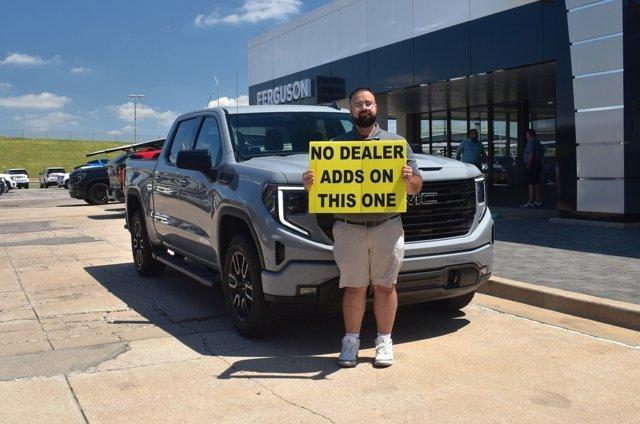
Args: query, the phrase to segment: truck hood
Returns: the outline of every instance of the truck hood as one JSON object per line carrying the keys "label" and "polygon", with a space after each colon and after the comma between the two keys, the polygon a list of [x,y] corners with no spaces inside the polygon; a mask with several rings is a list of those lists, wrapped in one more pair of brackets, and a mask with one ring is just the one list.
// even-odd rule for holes
{"label": "truck hood", "polygon": [[[482,175],[481,173],[475,166],[466,164],[455,160],[439,156],[420,154],[416,154],[416,159],[424,180],[441,180],[460,179],[476,177]],[[295,184],[302,184],[302,173],[309,168],[309,158],[307,154],[296,154],[287,156],[271,156],[257,157],[243,162],[243,165],[266,170],[279,172],[283,173],[288,183]]]}

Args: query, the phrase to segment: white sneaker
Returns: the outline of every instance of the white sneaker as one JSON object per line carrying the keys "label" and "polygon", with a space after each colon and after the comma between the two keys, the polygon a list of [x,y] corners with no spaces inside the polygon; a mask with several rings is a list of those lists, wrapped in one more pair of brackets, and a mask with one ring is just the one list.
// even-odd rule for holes
{"label": "white sneaker", "polygon": [[386,367],[392,365],[394,360],[392,340],[389,338],[385,340],[381,337],[377,337],[375,342],[376,346],[376,353],[374,365],[381,367]]}
{"label": "white sneaker", "polygon": [[342,340],[342,347],[341,352],[338,358],[338,363],[340,367],[355,367],[356,365],[358,353],[360,342],[359,338],[357,338],[350,336],[345,336]]}

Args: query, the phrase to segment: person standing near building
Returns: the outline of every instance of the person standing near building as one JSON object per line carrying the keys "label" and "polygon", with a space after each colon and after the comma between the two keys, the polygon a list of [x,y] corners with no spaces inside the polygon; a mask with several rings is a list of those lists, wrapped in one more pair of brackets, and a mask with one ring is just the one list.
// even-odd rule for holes
{"label": "person standing near building", "polygon": [[527,129],[526,134],[527,144],[526,144],[523,157],[526,168],[525,177],[526,184],[528,185],[528,202],[521,206],[525,208],[541,207],[540,194],[540,185],[544,153],[544,148],[536,136],[536,131],[532,129]]}
{"label": "person standing near building", "polygon": [[[404,232],[400,216],[396,213],[365,213],[363,214],[335,214],[336,221],[332,230],[334,238],[333,253],[340,272],[339,288],[345,288],[342,305],[346,333],[342,341],[342,349],[337,361],[341,367],[352,367],[356,365],[360,341],[359,336],[366,305],[367,288],[372,284],[374,296],[374,307],[377,329],[375,366],[392,366],[394,358],[391,335],[398,303],[395,285],[404,255]],[[353,130],[333,139],[333,141],[376,140],[404,140],[404,138],[380,129],[376,122],[377,108],[373,92],[368,88],[359,88],[350,93],[349,106],[354,125]],[[403,166],[401,173],[408,195],[419,193],[422,186],[422,178],[412,150],[407,142],[407,163]],[[303,175],[303,183],[308,191],[314,182],[314,174],[312,170],[306,170]]]}
{"label": "person standing near building", "polygon": [[460,143],[456,155],[456,160],[460,160],[465,163],[473,164],[480,170],[482,170],[482,162],[487,160],[487,156],[483,144],[478,138],[478,131],[472,128],[469,132],[469,138]]}

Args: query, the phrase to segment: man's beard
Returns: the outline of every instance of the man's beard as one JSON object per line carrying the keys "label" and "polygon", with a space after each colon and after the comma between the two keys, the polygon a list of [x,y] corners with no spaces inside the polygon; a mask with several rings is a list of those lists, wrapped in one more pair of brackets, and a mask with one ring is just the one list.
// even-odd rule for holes
{"label": "man's beard", "polygon": [[373,125],[376,121],[376,115],[369,113],[366,114],[360,113],[357,118],[354,118],[354,121],[357,126],[363,128],[367,128]]}

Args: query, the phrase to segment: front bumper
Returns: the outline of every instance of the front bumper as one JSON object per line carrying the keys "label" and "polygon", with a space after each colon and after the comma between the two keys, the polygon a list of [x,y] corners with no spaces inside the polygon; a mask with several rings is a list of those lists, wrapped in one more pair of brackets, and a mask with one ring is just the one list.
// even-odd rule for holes
{"label": "front bumper", "polygon": [[80,189],[73,187],[69,189],[69,193],[70,197],[84,200],[85,198],[85,191]]}
{"label": "front bumper", "polygon": [[[493,236],[493,221],[489,211],[471,233],[466,236],[425,242],[409,243],[405,244],[405,256],[397,284],[399,299],[402,303],[420,302],[461,295],[473,290],[492,272],[494,255]],[[319,306],[334,303],[337,298],[333,291],[337,291],[339,272],[331,251],[322,251],[318,245],[310,245],[309,250],[301,250],[298,245],[285,243],[285,256],[300,256],[285,262],[282,268],[275,270],[264,270],[261,275],[263,290],[267,299],[275,303],[287,304],[288,303]],[[451,270],[464,269],[475,272],[475,278],[466,281],[461,285],[451,281]],[[319,259],[308,260],[314,256]]]}

